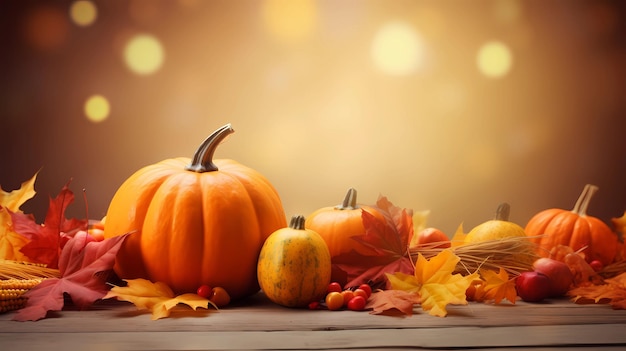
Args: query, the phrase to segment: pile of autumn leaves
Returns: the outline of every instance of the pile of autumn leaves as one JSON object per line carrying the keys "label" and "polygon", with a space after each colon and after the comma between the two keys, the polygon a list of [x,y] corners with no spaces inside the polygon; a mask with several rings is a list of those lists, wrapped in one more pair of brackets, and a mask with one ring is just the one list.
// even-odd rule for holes
{"label": "pile of autumn leaves", "polygon": [[[34,196],[35,177],[23,183],[20,189],[8,193],[0,189],[0,259],[40,263],[59,270],[59,277],[46,279],[27,293],[28,304],[14,315],[15,320],[36,320],[47,317],[48,312],[62,310],[65,302],[64,295],[69,295],[77,308],[86,309],[101,299],[112,298],[132,302],[140,309],[152,311],[152,319],[167,317],[177,304],[185,304],[195,309],[217,307],[208,300],[195,294],[174,295],[170,288],[159,282],[151,282],[143,279],[127,280],[127,286],[111,286],[107,280],[114,264],[116,254],[127,235],[104,239],[92,236],[88,230],[88,220],[65,219],[65,209],[75,199],[67,183],[56,198],[51,198],[44,224],[37,224],[33,216],[22,213],[20,206]],[[434,316],[446,316],[448,305],[467,305],[467,288],[474,288],[473,301],[497,304],[507,302],[514,305],[517,299],[514,276],[501,267],[498,271],[480,268],[473,272],[458,273],[459,257],[450,249],[441,250],[437,255],[427,258],[418,253],[416,257],[411,255],[408,250],[413,234],[413,211],[396,207],[384,197],[380,197],[376,206],[385,211],[389,219],[386,226],[374,225],[374,221],[368,220],[368,212],[362,212],[366,233],[354,239],[377,250],[378,256],[366,258],[350,256],[340,257],[334,265],[336,269],[345,273],[348,282],[384,282],[385,288],[377,291],[371,296],[366,307],[372,314],[413,314],[415,305],[420,305],[423,310]],[[626,278],[609,284],[618,284],[619,290],[626,296]],[[596,292],[587,292],[587,296],[594,296]]]}

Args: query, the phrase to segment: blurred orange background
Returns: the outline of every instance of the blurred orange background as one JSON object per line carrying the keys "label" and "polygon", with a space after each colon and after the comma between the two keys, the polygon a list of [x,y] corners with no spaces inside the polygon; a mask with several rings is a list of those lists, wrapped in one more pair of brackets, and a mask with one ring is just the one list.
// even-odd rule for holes
{"label": "blurred orange background", "polygon": [[586,182],[600,186],[588,212],[604,220],[621,216],[626,208],[626,1],[479,0],[467,1],[324,0],[208,1],[195,0],[65,1],[8,0],[0,2],[0,114],[3,132],[0,141],[0,184],[5,191],[14,190],[41,168],[35,187],[38,194],[21,208],[42,221],[49,202],[71,178],[76,200],[68,209],[67,216],[99,218],[105,215],[108,203],[119,185],[137,169],[166,158],[191,155],[207,135],[227,122],[237,131],[216,151],[216,158],[232,158],[263,173],[280,192],[287,216],[310,213],[319,207],[339,204],[349,186],[358,189],[360,203],[373,204],[381,193],[399,207],[430,211],[427,224],[452,234],[461,222],[467,230],[493,216],[496,206],[504,200],[512,205],[511,219],[523,226],[534,213],[550,207],[571,208]]}

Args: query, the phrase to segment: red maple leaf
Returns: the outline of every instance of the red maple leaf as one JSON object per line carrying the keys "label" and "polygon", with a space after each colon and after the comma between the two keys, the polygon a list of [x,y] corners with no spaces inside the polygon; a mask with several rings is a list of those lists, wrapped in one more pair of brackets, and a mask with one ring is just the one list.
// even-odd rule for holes
{"label": "red maple leaf", "polygon": [[54,199],[50,198],[48,211],[43,225],[36,223],[33,216],[21,213],[11,213],[11,217],[14,231],[29,239],[28,243],[22,247],[20,251],[34,262],[44,264],[50,268],[58,268],[59,255],[67,240],[79,230],[87,230],[88,224],[88,220],[68,219],[65,218],[65,210],[74,200],[74,194],[69,188],[69,181]]}
{"label": "red maple leaf", "polygon": [[117,252],[128,234],[110,238],[100,241],[95,241],[87,232],[79,231],[74,237],[70,238],[62,249],[59,261],[60,278],[50,278],[46,279],[28,291],[24,296],[28,298],[26,306],[19,310],[12,319],[19,321],[38,320],[46,317],[48,311],[60,311],[64,305],[64,294],[67,293],[78,308],[84,309],[92,305],[95,301],[104,297],[109,289],[106,283],[106,275],[97,273],[110,271],[114,264]]}
{"label": "red maple leaf", "polygon": [[385,197],[381,196],[377,201],[376,206],[386,219],[384,223],[377,220],[375,216],[366,211],[362,211],[362,219],[366,234],[352,237],[361,244],[373,249],[374,255],[364,255],[354,250],[333,258],[333,264],[335,271],[343,271],[347,277],[346,287],[357,286],[364,283],[375,285],[387,284],[385,273],[393,273],[400,272],[408,274],[413,274],[414,267],[408,252],[409,244],[414,233],[412,217],[412,210],[400,208],[394,205]]}

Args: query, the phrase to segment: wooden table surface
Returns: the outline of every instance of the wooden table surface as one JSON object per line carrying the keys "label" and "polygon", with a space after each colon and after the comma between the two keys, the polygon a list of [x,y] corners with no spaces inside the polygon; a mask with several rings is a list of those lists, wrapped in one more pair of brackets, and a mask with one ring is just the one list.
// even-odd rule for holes
{"label": "wooden table surface", "polygon": [[372,315],[366,312],[288,309],[272,304],[261,293],[245,301],[220,310],[202,310],[194,312],[182,306],[175,309],[169,318],[153,321],[148,311],[136,311],[134,306],[126,302],[106,301],[98,304],[88,311],[67,310],[50,314],[48,318],[35,322],[16,322],[11,320],[13,313],[0,314],[0,349],[16,351],[27,350],[231,350],[253,349],[264,350],[320,349],[327,350],[417,349],[422,350],[440,349],[503,350],[626,350],[626,310],[612,310],[609,305],[577,305],[565,299],[557,299],[538,304],[523,303],[495,305],[471,302],[468,306],[450,306],[448,317],[432,317],[416,306],[415,315],[406,317]]}

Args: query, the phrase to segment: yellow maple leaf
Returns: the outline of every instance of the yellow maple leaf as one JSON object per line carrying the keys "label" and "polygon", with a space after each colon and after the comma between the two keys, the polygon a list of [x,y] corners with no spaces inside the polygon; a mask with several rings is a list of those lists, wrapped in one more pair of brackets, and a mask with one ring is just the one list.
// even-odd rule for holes
{"label": "yellow maple leaf", "polygon": [[[413,213],[413,229],[414,233],[418,233],[426,228],[427,220],[430,214],[430,210],[425,210],[421,211],[417,211]],[[409,247],[415,247],[418,243],[418,235],[413,235],[410,242]]]}
{"label": "yellow maple leaf", "polygon": [[140,310],[150,310],[152,313],[152,320],[168,317],[172,308],[181,303],[189,306],[194,310],[201,307],[206,309],[210,305],[217,309],[217,306],[211,301],[196,294],[189,293],[176,296],[172,290],[165,283],[159,282],[154,283],[145,279],[140,278],[136,279],[125,280],[128,286],[122,287],[116,286],[111,289],[103,299],[114,298],[132,303]]}
{"label": "yellow maple leaf", "polygon": [[517,294],[514,280],[509,278],[507,271],[503,268],[501,266],[498,273],[492,270],[484,269],[480,269],[480,275],[484,281],[483,288],[484,292],[483,301],[492,301],[496,304],[498,304],[505,299],[514,304],[517,298]]}
{"label": "yellow maple leaf", "polygon": [[32,178],[22,183],[20,188],[10,192],[4,191],[0,186],[0,259],[20,261],[31,261],[19,250],[28,243],[28,239],[13,230],[10,212],[17,213],[22,213],[20,207],[35,195],[34,185],[38,171]]}
{"label": "yellow maple leaf", "polygon": [[419,293],[421,300],[421,307],[432,315],[443,317],[447,315],[446,305],[450,304],[463,305],[467,304],[466,295],[465,293],[471,282],[477,278],[477,273],[464,276],[460,274],[454,274],[455,268],[460,259],[450,250],[443,250],[429,260],[419,253],[415,266],[415,271],[414,275],[410,275],[401,273],[387,274],[392,289],[403,290]]}
{"label": "yellow maple leaf", "polygon": [[464,245],[465,241],[466,233],[464,233],[463,229],[463,225],[461,222],[457,228],[457,229],[454,235],[452,236],[451,241],[451,247],[453,248]]}

